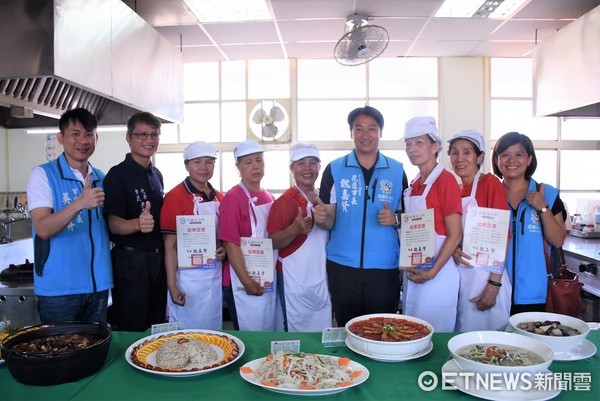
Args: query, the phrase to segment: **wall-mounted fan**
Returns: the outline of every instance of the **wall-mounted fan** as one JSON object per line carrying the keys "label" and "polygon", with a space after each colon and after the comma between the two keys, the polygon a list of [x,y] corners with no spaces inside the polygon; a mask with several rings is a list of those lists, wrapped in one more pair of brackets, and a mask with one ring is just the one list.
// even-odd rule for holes
{"label": "wall-mounted fan", "polygon": [[377,25],[368,25],[368,17],[356,14],[346,18],[346,32],[338,42],[334,49],[334,57],[340,64],[348,66],[353,66],[367,63],[382,54],[389,42],[389,35],[386,29]]}
{"label": "wall-mounted fan", "polygon": [[277,100],[265,100],[249,101],[247,105],[248,117],[248,139],[257,139],[266,142],[288,142],[291,140],[290,129],[290,119],[288,111],[289,107],[289,99],[279,99]]}

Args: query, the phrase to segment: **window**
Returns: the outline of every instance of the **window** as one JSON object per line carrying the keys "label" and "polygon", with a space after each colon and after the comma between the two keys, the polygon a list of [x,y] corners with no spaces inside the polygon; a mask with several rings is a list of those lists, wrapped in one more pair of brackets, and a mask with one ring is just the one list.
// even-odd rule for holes
{"label": "window", "polygon": [[491,138],[496,139],[510,131],[517,131],[526,135],[533,141],[538,161],[538,166],[534,176],[535,181],[547,183],[559,188],[561,198],[568,206],[570,213],[585,213],[589,207],[586,199],[600,199],[600,181],[582,173],[582,165],[586,172],[598,171],[600,167],[599,135],[600,131],[600,119],[543,117],[532,117],[532,82],[531,59],[492,59],[490,79],[491,85]]}

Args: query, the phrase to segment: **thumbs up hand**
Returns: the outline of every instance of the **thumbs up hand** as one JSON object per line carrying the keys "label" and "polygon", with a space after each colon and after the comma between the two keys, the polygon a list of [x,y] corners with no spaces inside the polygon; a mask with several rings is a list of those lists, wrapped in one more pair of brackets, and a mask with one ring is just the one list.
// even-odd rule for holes
{"label": "thumbs up hand", "polygon": [[545,189],[544,191],[545,184],[540,184],[539,191],[529,191],[526,196],[526,201],[537,210],[539,211],[543,208],[548,206],[545,197]]}
{"label": "thumbs up hand", "polygon": [[390,208],[387,202],[388,201],[384,201],[383,208],[379,210],[378,215],[378,219],[380,224],[386,226],[390,226],[395,224],[396,222],[395,215],[394,211]]}
{"label": "thumbs up hand", "polygon": [[312,229],[313,222],[311,216],[303,217],[302,212],[302,208],[298,206],[298,211],[297,215],[292,224],[296,233],[296,235],[305,234],[309,233]]}
{"label": "thumbs up hand", "polygon": [[93,188],[91,185],[92,181],[92,177],[88,174],[85,179],[85,182],[81,194],[77,200],[81,203],[83,209],[91,209],[103,206],[105,195],[102,188]]}
{"label": "thumbs up hand", "polygon": [[313,213],[314,219],[316,223],[320,225],[325,224],[325,223],[327,216],[326,206],[323,202],[318,196],[315,200],[316,201],[312,202],[314,206]]}
{"label": "thumbs up hand", "polygon": [[145,207],[140,215],[138,225],[139,223],[139,230],[143,233],[149,233],[153,231],[154,225],[154,219],[151,213],[151,205],[149,201],[146,201]]}

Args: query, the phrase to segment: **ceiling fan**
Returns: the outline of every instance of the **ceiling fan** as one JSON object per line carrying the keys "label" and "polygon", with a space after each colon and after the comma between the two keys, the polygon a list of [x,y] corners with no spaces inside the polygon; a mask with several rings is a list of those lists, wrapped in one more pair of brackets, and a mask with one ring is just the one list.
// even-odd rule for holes
{"label": "ceiling fan", "polygon": [[385,28],[377,25],[368,25],[369,21],[368,16],[355,14],[347,17],[346,21],[347,31],[337,43],[334,49],[334,57],[338,63],[347,66],[354,66],[367,63],[382,54],[388,45],[389,41],[389,34]]}

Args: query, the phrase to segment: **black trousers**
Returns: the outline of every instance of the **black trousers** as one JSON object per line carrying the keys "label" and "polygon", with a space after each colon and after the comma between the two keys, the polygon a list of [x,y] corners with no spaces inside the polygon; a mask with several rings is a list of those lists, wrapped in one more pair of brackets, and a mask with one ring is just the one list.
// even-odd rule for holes
{"label": "black trousers", "polygon": [[544,303],[540,303],[542,304],[512,304],[511,307],[510,314],[511,316],[518,313],[527,312],[541,312],[545,311],[546,304]]}
{"label": "black trousers", "polygon": [[114,330],[127,331],[145,331],[153,324],[164,323],[166,319],[166,303],[167,297],[166,274],[164,263],[164,252],[125,249],[116,247],[111,252],[114,287],[112,291],[112,305],[108,311],[108,321]]}
{"label": "black trousers", "polygon": [[400,276],[399,269],[364,269],[347,267],[328,260],[327,265],[328,282],[331,295],[332,304],[337,326],[342,327],[351,319],[358,316],[375,313],[397,313],[400,291]]}

